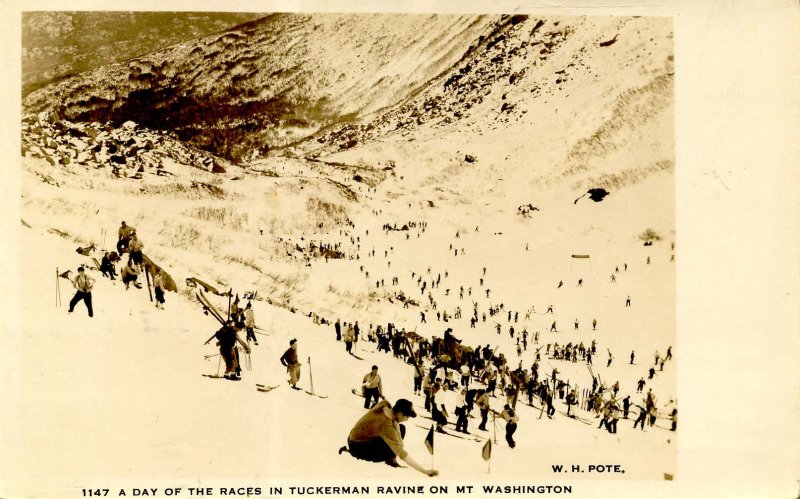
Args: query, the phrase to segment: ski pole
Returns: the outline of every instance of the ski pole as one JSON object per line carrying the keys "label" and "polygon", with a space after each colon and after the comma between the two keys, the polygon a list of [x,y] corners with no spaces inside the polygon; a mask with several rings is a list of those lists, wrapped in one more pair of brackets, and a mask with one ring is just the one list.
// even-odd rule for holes
{"label": "ski pole", "polygon": [[59,280],[58,282],[59,277],[58,266],[56,269],[56,308],[58,308],[59,304]]}
{"label": "ski pole", "polygon": [[314,394],[313,377],[311,366],[311,363],[310,356],[308,357],[309,373],[310,377],[311,393]]}
{"label": "ski pole", "polygon": [[497,444],[496,429],[496,420],[494,412],[493,412],[492,416],[493,422],[494,440],[494,443]]}

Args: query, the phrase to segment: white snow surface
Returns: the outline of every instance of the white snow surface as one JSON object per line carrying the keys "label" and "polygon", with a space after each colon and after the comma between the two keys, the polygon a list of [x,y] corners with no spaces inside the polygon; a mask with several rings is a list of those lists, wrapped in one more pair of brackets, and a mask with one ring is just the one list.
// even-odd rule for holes
{"label": "white snow surface", "polygon": [[[219,326],[184,294],[168,293],[166,310],[157,310],[149,301],[146,288],[127,290],[89,270],[98,279],[93,293],[95,318],[88,318],[82,302],[70,316],[65,307],[73,292],[68,281],[60,279],[62,307],[54,307],[54,273],[91,261],[74,252],[76,245],[35,226],[21,231],[28,264],[23,272],[24,333],[17,337],[21,377],[11,398],[19,412],[17,449],[37,449],[19,454],[15,467],[54,470],[19,493],[23,496],[64,493],[57,488],[71,482],[76,488],[97,478],[194,480],[198,477],[247,477],[257,484],[271,479],[336,478],[390,479],[421,478],[416,471],[363,462],[335,453],[362,412],[362,401],[350,393],[373,363],[379,365],[386,395],[392,401],[403,396],[414,401],[422,414],[422,399],[412,394],[412,368],[386,354],[373,353],[376,345],[359,343],[360,361],[347,355],[330,326],[315,325],[307,316],[255,300],[256,323],[267,332],[252,352],[252,371],[245,371],[240,383],[201,377],[218,371],[217,348],[202,344]],[[636,235],[653,220],[669,221],[672,174],[661,174],[597,203],[584,199],[576,204],[557,191],[539,197],[542,210],[526,221],[514,214],[480,219],[465,209],[427,213],[428,231],[406,241],[403,232],[386,234],[380,229],[384,219],[418,220],[418,208],[399,201],[382,205],[396,216],[374,217],[365,210],[354,221],[363,247],[376,247],[376,259],[314,261],[311,281],[320,309],[341,310],[341,320],[358,320],[362,327],[388,321],[427,336],[441,336],[447,326],[468,345],[496,344],[515,367],[518,361],[504,312],[473,329],[469,328],[470,303],[457,301],[457,285],[471,286],[482,311],[490,303],[521,311],[516,330],[540,331],[541,343],[598,340],[594,369],[608,385],[619,379],[622,393],[635,395],[635,383],[649,368],[654,350],[679,352],[674,343],[674,269],[667,240],[645,249]],[[633,431],[631,421],[621,420],[616,436],[592,426],[556,415],[555,419],[539,418],[540,411],[520,403],[517,448],[512,450],[503,441],[503,424],[499,422],[491,465],[491,478],[522,479],[553,478],[552,464],[622,464],[626,478],[657,479],[675,471],[675,434],[663,428]],[[443,324],[430,309],[427,324],[419,324],[418,310],[389,305],[345,313],[337,295],[324,292],[329,285],[371,288],[357,268],[362,264],[388,281],[395,274],[416,299],[409,272],[449,273],[436,293],[440,309],[462,305],[464,319]],[[436,435],[435,467],[444,479],[488,477],[481,453],[483,443]],[[313,370],[315,392],[328,396],[325,400],[287,388],[286,373],[277,360],[292,337],[299,340],[303,388],[310,389],[309,370]],[[407,424],[406,449],[425,467],[432,461],[423,444],[430,421],[419,417]],[[549,360],[543,354],[542,373],[547,376],[551,365],[582,388],[592,385],[586,365]],[[658,396],[660,407],[676,395],[675,361],[670,361],[649,385]],[[251,290],[248,267],[219,262],[218,272],[228,278],[235,291]],[[182,289],[185,269],[204,257],[187,250],[169,271]],[[548,333],[551,317],[543,312],[552,303],[561,333]],[[384,270],[383,248],[395,247],[391,267]],[[629,263],[614,285],[608,280],[615,266]],[[281,386],[268,394],[256,391],[254,383]],[[456,258],[448,249],[449,240],[467,251]],[[606,347],[614,352],[615,364],[605,369]],[[533,347],[521,356],[526,369],[533,361]],[[471,419],[470,430],[485,439],[492,434],[477,431],[477,419]],[[525,310],[532,305],[537,309],[531,321],[522,321]],[[488,267],[485,288],[478,285],[482,266]],[[76,232],[93,221],[72,219]],[[139,224],[139,233],[147,245],[148,226]],[[629,351],[636,350],[636,366],[627,365]],[[221,297],[213,297],[219,310],[228,306]],[[572,253],[592,255],[588,260],[571,259]],[[502,336],[494,332],[497,318],[503,325]],[[572,331],[574,318],[580,318],[580,332]],[[598,318],[597,332],[590,332],[592,318]],[[485,299],[484,288],[492,289],[492,300]],[[500,398],[492,400],[495,408],[502,409]],[[634,306],[623,307],[628,294]]]}

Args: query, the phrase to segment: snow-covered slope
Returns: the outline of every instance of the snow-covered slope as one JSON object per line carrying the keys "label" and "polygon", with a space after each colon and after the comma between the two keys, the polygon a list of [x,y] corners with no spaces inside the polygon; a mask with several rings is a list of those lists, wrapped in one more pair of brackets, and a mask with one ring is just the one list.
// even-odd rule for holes
{"label": "snow-covered slope", "polygon": [[[362,412],[361,401],[350,393],[373,363],[379,365],[388,398],[412,398],[412,368],[362,343],[359,360],[347,355],[330,326],[315,324],[311,317],[358,322],[363,328],[388,322],[430,338],[450,327],[466,346],[496,345],[512,367],[532,365],[536,346],[597,341],[593,373],[640,404],[635,381],[646,375],[655,351],[682,354],[675,342],[674,181],[671,26],[668,20],[641,18],[483,18],[284,15],[245,28],[253,36],[203,39],[212,60],[223,61],[231,52],[269,58],[260,48],[275,32],[294,40],[332,86],[332,127],[301,144],[236,167],[179,142],[179,136],[129,124],[125,133],[111,125],[51,123],[52,114],[27,118],[22,178],[23,244],[27,251],[23,294],[25,330],[18,339],[23,361],[15,402],[25,413],[19,424],[19,448],[53,448],[9,464],[23,471],[42,464],[60,470],[19,494],[43,493],[68,481],[78,489],[93,477],[147,478],[248,477],[261,484],[270,479],[419,478],[415,471],[365,463],[335,453]],[[594,458],[625,467],[624,478],[658,479],[675,472],[675,434],[662,427],[632,431],[632,421],[622,422],[616,436],[579,420],[541,418],[539,409],[522,405],[515,450],[503,444],[501,423],[490,476],[512,479],[553,477],[551,464],[590,464]],[[121,219],[138,228],[145,253],[175,277],[180,293],[169,293],[165,312],[151,306],[145,290],[127,290],[99,277],[95,293],[96,318],[88,319],[81,304],[73,315],[53,306],[54,271],[90,261],[73,251],[92,242],[111,250]],[[215,347],[202,344],[218,326],[203,313],[183,279],[193,276],[238,293],[257,291],[256,320],[267,332],[252,355],[252,368],[239,383],[201,377],[218,369]],[[485,475],[478,442],[437,435],[435,465],[448,480]],[[304,387],[309,388],[309,356],[318,398],[288,389],[278,359],[291,338],[299,338]],[[584,389],[592,386],[587,365],[550,359],[542,348],[542,375],[557,367],[561,378]],[[174,90],[192,78],[182,63],[197,47],[185,44],[158,53],[158,66],[175,72]],[[676,395],[676,362],[670,360],[649,384],[662,410]],[[409,425],[408,450],[423,464],[430,458],[422,443],[428,421],[420,417]],[[76,435],[96,436],[81,447],[76,437],[51,444],[39,429],[59,423]],[[108,68],[68,83],[89,82],[89,95],[97,91],[98,75],[141,75],[133,66]],[[335,66],[354,58],[364,60],[364,77],[332,78]],[[103,163],[110,146],[125,149],[121,176]],[[54,93],[41,92],[25,102],[29,110],[52,109]],[[508,326],[530,332],[528,349],[518,356]],[[435,313],[459,307],[464,319],[437,322]],[[324,258],[311,244],[336,246],[344,258]],[[61,86],[69,110],[76,111],[77,87]],[[611,192],[599,203],[583,195],[597,186]],[[358,113],[358,125],[340,127],[335,124],[348,112]],[[369,28],[359,38],[344,30],[352,22]],[[400,292],[422,304],[405,309],[396,298]],[[282,385],[268,394],[256,392],[255,382]],[[661,238],[646,248],[639,236],[647,230]],[[191,81],[199,95],[212,91],[200,77]],[[488,318],[469,328],[472,307]],[[251,77],[259,81],[271,77],[256,63]],[[294,135],[285,121],[269,133]],[[321,99],[324,84],[302,89]],[[337,56],[325,48],[337,45],[349,48]],[[61,280],[63,301],[71,296],[67,281]],[[519,322],[507,321],[507,310],[519,311]],[[384,230],[385,225],[411,225],[409,230]],[[496,317],[487,310],[502,303],[505,309]],[[107,81],[109,92],[130,88]],[[294,137],[316,132],[322,120]],[[539,210],[522,213],[518,208],[530,204]],[[303,71],[280,82],[300,81]],[[419,276],[431,287],[420,292]],[[219,78],[239,74],[229,67]],[[439,40],[435,33],[458,33]],[[607,350],[615,360],[606,368]]]}

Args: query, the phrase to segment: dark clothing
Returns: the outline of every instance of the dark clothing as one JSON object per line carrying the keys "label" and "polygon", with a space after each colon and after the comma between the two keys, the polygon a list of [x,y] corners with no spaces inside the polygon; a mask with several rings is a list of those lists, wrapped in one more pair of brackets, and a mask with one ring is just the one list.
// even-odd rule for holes
{"label": "dark clothing", "polygon": [[513,435],[517,428],[517,424],[509,422],[506,426],[506,433],[505,438],[510,448],[515,448],[515,443],[513,439]]}
{"label": "dark clothing", "polygon": [[163,304],[165,303],[165,297],[163,289],[159,288],[155,288],[155,297],[157,302]]}
{"label": "dark clothing", "polygon": [[365,400],[364,404],[364,408],[367,409],[371,408],[373,405],[378,403],[380,396],[380,392],[377,387],[373,388],[369,388],[365,387],[363,390]]}
{"label": "dark clothing", "polygon": [[298,364],[298,360],[296,351],[290,347],[284,353],[281,357],[280,360],[283,365],[288,367],[294,365]]}
{"label": "dark clothing", "polygon": [[77,303],[83,300],[86,305],[88,312],[89,317],[93,317],[92,298],[91,291],[86,292],[78,290],[69,303],[69,312],[72,312]]}
{"label": "dark clothing", "polygon": [[116,272],[113,265],[107,255],[102,258],[100,269],[102,275],[109,277],[111,280],[115,280]]}
{"label": "dark clothing", "polygon": [[489,409],[487,408],[482,408],[480,409],[481,417],[481,422],[479,426],[479,429],[484,430],[486,430],[487,416],[488,418]]}

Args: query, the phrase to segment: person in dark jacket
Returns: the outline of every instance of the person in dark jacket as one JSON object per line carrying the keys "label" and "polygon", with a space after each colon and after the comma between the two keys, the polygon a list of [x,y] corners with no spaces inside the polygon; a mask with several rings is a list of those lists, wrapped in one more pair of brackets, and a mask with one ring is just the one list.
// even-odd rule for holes
{"label": "person in dark jacket", "polygon": [[117,274],[113,263],[111,260],[109,252],[106,252],[103,257],[101,261],[100,270],[103,276],[108,277],[112,280],[115,280]]}
{"label": "person in dark jacket", "polygon": [[234,380],[240,380],[239,373],[241,371],[238,360],[238,352],[236,349],[236,343],[240,343],[246,352],[250,354],[250,348],[238,335],[233,320],[228,320],[226,324],[221,328],[210,338],[206,342],[206,344],[216,337],[220,352],[225,363],[226,369],[224,376],[225,379]]}
{"label": "person in dark jacket", "polygon": [[281,364],[286,367],[290,378],[288,381],[291,387],[299,390],[296,385],[299,379],[301,370],[300,369],[300,365],[297,354],[297,340],[293,338],[290,342],[290,346],[284,353],[280,359]]}

